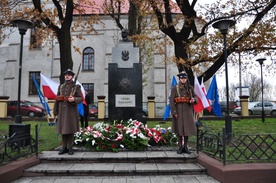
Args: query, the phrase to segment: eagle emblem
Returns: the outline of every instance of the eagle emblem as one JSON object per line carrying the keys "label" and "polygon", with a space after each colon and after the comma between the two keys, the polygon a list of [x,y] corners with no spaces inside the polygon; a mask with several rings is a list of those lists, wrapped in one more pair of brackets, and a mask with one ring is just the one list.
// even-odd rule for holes
{"label": "eagle emblem", "polygon": [[123,51],[122,52],[122,60],[126,61],[129,60],[129,51],[125,51],[127,50]]}

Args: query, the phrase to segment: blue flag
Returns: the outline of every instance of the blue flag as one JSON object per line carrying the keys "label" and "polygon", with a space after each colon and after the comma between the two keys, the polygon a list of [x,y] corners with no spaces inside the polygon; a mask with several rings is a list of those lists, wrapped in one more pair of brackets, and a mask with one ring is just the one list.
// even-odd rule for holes
{"label": "blue flag", "polygon": [[40,101],[44,108],[46,110],[50,117],[51,117],[50,109],[47,102],[45,101],[44,96],[41,91],[39,85],[38,87],[38,83],[36,81],[35,77],[32,75],[31,74],[34,83],[36,87],[37,92],[40,99]]}
{"label": "blue flag", "polygon": [[[170,95],[169,95],[166,108],[164,114],[163,119],[166,120],[170,115]],[[172,87],[177,84],[177,82],[174,76],[172,78],[172,82],[170,88],[170,92],[172,88]]]}
{"label": "blue flag", "polygon": [[78,106],[78,111],[81,116],[84,116],[84,110],[83,103],[79,103]]}
{"label": "blue flag", "polygon": [[221,108],[220,104],[219,103],[219,97],[217,83],[216,78],[216,74],[215,76],[214,74],[213,79],[209,87],[209,89],[207,93],[207,96],[206,96],[208,99],[213,101],[213,111],[214,115],[221,117],[222,117]]}

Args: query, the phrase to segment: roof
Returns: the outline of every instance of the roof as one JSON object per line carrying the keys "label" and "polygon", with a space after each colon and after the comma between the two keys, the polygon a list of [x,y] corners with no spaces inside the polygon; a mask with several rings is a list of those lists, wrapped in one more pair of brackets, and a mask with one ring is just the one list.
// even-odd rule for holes
{"label": "roof", "polygon": [[[106,9],[105,7],[107,6],[106,2],[110,3],[109,2],[111,1],[103,0],[87,0],[82,2],[75,8],[74,13],[75,15],[82,14],[107,14]],[[121,5],[121,14],[127,14],[129,10],[129,5],[128,1],[123,1],[124,3],[125,4]],[[181,13],[181,12],[179,8],[175,2],[171,1],[170,2],[172,8],[171,9],[172,14],[173,13]],[[116,3],[112,6],[116,7]],[[115,10],[116,12],[116,9]]]}
{"label": "roof", "polygon": [[[106,4],[106,0],[88,0],[81,3],[75,8],[74,13],[75,15],[80,14],[105,14],[106,12],[105,7],[107,6]],[[128,4],[124,3],[127,5],[123,5],[121,8],[121,13],[125,14],[126,13],[127,13],[129,8]]]}

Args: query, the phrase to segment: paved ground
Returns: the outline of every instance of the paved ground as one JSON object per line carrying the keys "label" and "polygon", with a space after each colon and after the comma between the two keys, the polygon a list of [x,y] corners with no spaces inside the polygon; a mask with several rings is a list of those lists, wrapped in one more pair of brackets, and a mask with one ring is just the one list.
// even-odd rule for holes
{"label": "paved ground", "polygon": [[92,176],[79,176],[67,177],[69,176],[61,177],[44,177],[24,177],[12,182],[13,183],[220,183],[211,177],[206,175],[197,175],[199,176],[191,175],[165,175],[163,176],[136,176],[108,177],[109,176],[102,177],[96,176],[98,177]]}

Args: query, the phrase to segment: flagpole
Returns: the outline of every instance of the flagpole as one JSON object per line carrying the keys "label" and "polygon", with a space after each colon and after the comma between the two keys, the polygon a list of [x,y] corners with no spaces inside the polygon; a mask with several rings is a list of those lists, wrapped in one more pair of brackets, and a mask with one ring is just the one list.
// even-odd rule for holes
{"label": "flagpole", "polygon": [[50,123],[48,114],[46,114],[46,118],[48,123]]}

